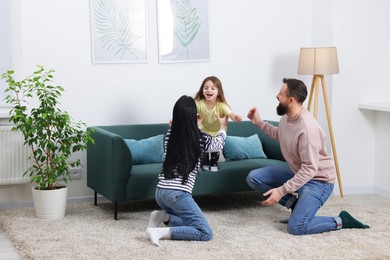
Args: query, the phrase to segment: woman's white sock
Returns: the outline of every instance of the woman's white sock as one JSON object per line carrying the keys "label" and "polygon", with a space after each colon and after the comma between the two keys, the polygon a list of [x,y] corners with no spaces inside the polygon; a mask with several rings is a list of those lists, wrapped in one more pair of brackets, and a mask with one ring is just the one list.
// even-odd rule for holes
{"label": "woman's white sock", "polygon": [[165,227],[163,228],[149,227],[146,229],[146,233],[152,243],[157,246],[160,246],[159,241],[161,239],[169,239],[170,237],[170,228]]}
{"label": "woman's white sock", "polygon": [[150,216],[150,219],[147,227],[157,227],[162,223],[160,222],[165,222],[169,220],[169,215],[166,211],[162,210],[161,211],[155,210],[154,212],[153,210]]}

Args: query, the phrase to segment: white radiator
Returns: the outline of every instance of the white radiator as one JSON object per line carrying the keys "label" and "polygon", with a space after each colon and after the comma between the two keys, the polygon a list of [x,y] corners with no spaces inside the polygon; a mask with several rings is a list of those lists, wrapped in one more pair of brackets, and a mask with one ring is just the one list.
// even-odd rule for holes
{"label": "white radiator", "polygon": [[24,172],[31,166],[31,162],[28,158],[31,154],[31,149],[27,146],[23,145],[23,138],[20,132],[16,132],[11,130],[12,126],[8,126],[2,125],[0,128],[0,185],[16,184],[23,183],[27,183],[30,181],[29,176],[23,176]]}

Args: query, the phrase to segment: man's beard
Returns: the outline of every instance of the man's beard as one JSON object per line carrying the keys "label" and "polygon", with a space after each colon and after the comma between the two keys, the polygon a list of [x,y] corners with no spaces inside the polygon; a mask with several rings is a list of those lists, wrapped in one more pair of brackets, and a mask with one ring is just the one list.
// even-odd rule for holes
{"label": "man's beard", "polygon": [[279,104],[276,109],[277,110],[277,114],[280,116],[282,116],[286,114],[288,110],[288,107],[283,105],[280,103]]}

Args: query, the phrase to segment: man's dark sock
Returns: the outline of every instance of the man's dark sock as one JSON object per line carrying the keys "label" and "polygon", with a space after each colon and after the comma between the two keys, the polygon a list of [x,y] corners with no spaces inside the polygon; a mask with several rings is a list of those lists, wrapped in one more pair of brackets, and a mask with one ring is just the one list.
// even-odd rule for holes
{"label": "man's dark sock", "polygon": [[267,200],[270,196],[271,195],[263,196],[261,193],[260,195],[260,200],[261,202]]}
{"label": "man's dark sock", "polygon": [[294,194],[293,197],[292,195],[288,201],[287,200],[285,207],[286,205],[287,209],[291,209],[293,211],[295,207],[298,200],[298,199]]}
{"label": "man's dark sock", "polygon": [[295,200],[291,206],[291,210],[293,211],[296,205],[298,200]]}
{"label": "man's dark sock", "polygon": [[357,220],[353,217],[347,212],[345,211],[341,211],[339,215],[342,221],[342,228],[360,228],[364,229],[369,228],[369,226],[364,224]]}
{"label": "man's dark sock", "polygon": [[[291,209],[291,213],[293,211],[296,205],[298,200],[296,196],[295,195],[293,196],[287,201],[286,206],[289,209]],[[286,220],[281,220],[280,223],[284,224],[288,224],[289,219],[284,219]]]}

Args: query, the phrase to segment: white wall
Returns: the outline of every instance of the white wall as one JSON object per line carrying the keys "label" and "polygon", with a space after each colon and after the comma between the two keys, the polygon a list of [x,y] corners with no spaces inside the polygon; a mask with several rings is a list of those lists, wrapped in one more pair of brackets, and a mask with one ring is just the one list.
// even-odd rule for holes
{"label": "white wall", "polygon": [[[338,47],[341,73],[329,79],[329,87],[334,86],[331,98],[333,107],[334,129],[345,191],[373,189],[375,184],[374,139],[375,131],[370,118],[365,118],[357,108],[357,104],[366,92],[359,77],[383,79],[377,76],[377,68],[363,67],[354,60],[356,50],[363,53],[365,59],[370,60],[368,39],[362,42],[357,32],[349,38],[350,31],[356,30],[354,23],[364,26],[350,6],[359,6],[359,12],[370,6],[368,1],[342,1],[282,0],[278,1],[252,0],[233,1],[219,0],[209,0],[210,47],[211,57],[209,62],[169,64],[158,64],[156,14],[156,1],[148,0],[148,49],[149,61],[145,64],[91,64],[89,1],[71,0],[66,1],[38,0],[31,1],[11,0],[10,5],[11,29],[11,66],[22,76],[32,72],[36,63],[56,70],[56,83],[65,87],[66,93],[62,100],[62,106],[77,120],[82,120],[89,125],[99,125],[166,122],[170,119],[172,105],[181,94],[194,95],[198,89],[203,78],[209,75],[215,75],[221,78],[227,99],[234,111],[244,116],[252,105],[259,107],[263,118],[278,120],[274,110],[277,103],[275,98],[283,77],[301,77],[309,86],[312,78],[297,76],[297,67],[299,48],[314,45],[334,45]],[[9,203],[31,201],[29,185],[15,186],[2,186],[0,190],[0,202]],[[83,168],[83,179],[73,181],[70,186],[69,197],[83,197],[92,195],[92,191],[86,187],[86,169]],[[378,17],[374,13],[367,26],[367,32],[381,38],[385,30],[372,32],[371,28],[379,28],[376,24]],[[373,8],[384,10],[390,6],[386,1],[378,1],[382,6],[372,4]],[[351,155],[351,147],[356,147],[358,138],[362,153]],[[85,152],[79,156],[85,164]],[[355,162],[366,162],[361,167]],[[388,22],[381,25],[388,27]]]}
{"label": "white wall", "polygon": [[342,1],[335,1],[334,42],[338,49],[340,70],[340,74],[333,76],[333,116],[334,128],[344,188],[347,193],[366,192],[375,192],[379,187],[383,195],[390,196],[390,178],[389,171],[386,165],[388,150],[384,144],[389,144],[390,134],[388,114],[381,115],[377,119],[375,112],[359,110],[357,105],[361,102],[373,102],[390,101],[390,90],[388,81],[386,77],[390,69],[390,32],[389,28],[390,18],[387,11],[390,7],[390,2],[385,0],[363,1],[346,0]]}
{"label": "white wall", "polygon": [[376,138],[375,145],[375,193],[381,194],[381,195],[389,197],[390,174],[389,165],[389,152],[388,152],[390,145],[390,112],[375,112],[375,127],[376,131],[375,134]]}
{"label": "white wall", "polygon": [[[9,15],[9,5],[8,1],[1,1],[0,4],[0,24],[4,26],[0,26],[0,35],[3,35],[0,39],[0,52],[0,72],[7,71],[5,70],[9,69],[10,63],[10,44],[7,37],[3,37],[10,34]],[[0,89],[1,89],[6,86],[5,82],[0,81]],[[4,99],[3,98],[2,91],[0,91],[0,100]]]}

